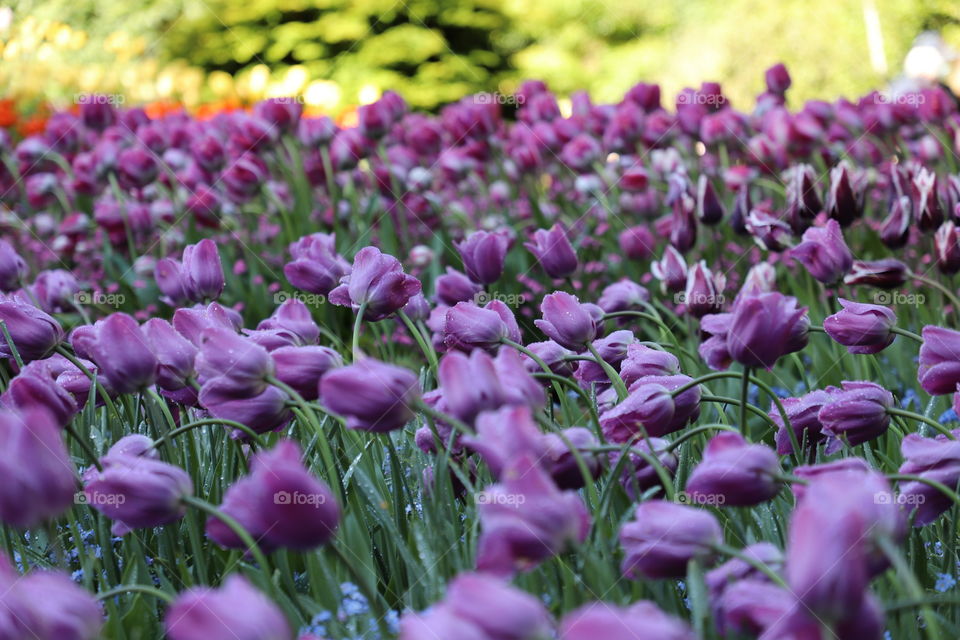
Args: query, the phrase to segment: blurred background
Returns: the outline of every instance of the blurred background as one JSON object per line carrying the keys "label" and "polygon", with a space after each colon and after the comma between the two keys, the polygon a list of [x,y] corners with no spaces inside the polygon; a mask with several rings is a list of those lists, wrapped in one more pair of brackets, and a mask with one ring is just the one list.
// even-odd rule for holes
{"label": "blurred background", "polygon": [[953,0],[606,0],[146,0],[109,2],[102,0],[19,0],[0,9],[0,125],[28,129],[52,109],[68,106],[83,92],[115,93],[129,104],[147,104],[155,111],[185,107],[200,114],[246,105],[266,96],[301,95],[308,110],[349,120],[356,106],[373,101],[386,89],[396,89],[414,108],[433,110],[466,94],[483,90],[508,94],[525,78],[544,79],[561,97],[585,88],[599,101],[615,101],[638,80],[661,82],[667,101],[682,87],[719,80],[736,108],[748,109],[763,86],[763,70],[778,61],[786,63],[794,80],[789,98],[794,107],[805,99],[855,96],[898,80],[906,71],[930,75],[952,86],[960,86],[960,63],[953,51],[960,48],[960,2]]}

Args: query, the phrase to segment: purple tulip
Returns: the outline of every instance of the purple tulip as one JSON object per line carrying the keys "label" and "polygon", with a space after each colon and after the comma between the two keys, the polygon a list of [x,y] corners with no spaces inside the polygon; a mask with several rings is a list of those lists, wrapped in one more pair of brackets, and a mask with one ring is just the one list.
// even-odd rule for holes
{"label": "purple tulip", "polygon": [[720,199],[717,195],[712,183],[706,174],[701,174],[698,180],[697,185],[696,211],[698,220],[704,224],[709,225],[714,225],[719,223],[723,218],[726,212]]}
{"label": "purple tulip", "polygon": [[0,239],[0,292],[6,292],[14,290],[21,286],[21,282],[26,276],[28,272],[28,268],[26,263],[23,259],[13,248],[9,243],[4,240]]}
{"label": "purple tulip", "polygon": [[[472,422],[480,412],[496,410],[504,406],[541,405],[544,399],[542,389],[529,375],[521,363],[518,370],[504,370],[504,360],[512,357],[521,362],[507,347],[500,351],[496,361],[484,351],[477,349],[468,356],[459,352],[450,352],[441,359],[438,374],[439,382],[446,408],[451,414],[468,423]],[[532,386],[535,390],[533,394],[522,392]]]}
{"label": "purple tulip", "polygon": [[943,221],[944,215],[938,194],[936,173],[922,166],[913,179],[913,190],[915,205],[914,209],[917,214],[917,226],[922,231],[930,231],[939,227]]}
{"label": "purple tulip", "polygon": [[[781,403],[784,408],[797,441],[801,446],[812,447],[824,439],[822,432],[822,425],[819,418],[820,409],[832,398],[837,389],[830,386],[827,390],[815,390],[802,396],[794,398],[784,398]],[[771,402],[771,408],[768,414],[773,421],[778,425],[778,431],[775,437],[778,454],[785,455],[794,452],[793,442],[781,415],[775,404]]]}
{"label": "purple tulip", "polygon": [[510,238],[503,233],[496,232],[474,231],[463,241],[455,245],[461,256],[467,274],[473,282],[484,285],[488,285],[497,281],[502,275],[505,257],[511,243]]}
{"label": "purple tulip", "polygon": [[172,323],[175,329],[185,338],[196,346],[200,346],[202,336],[204,331],[211,328],[222,328],[237,332],[242,324],[242,320],[238,313],[215,302],[205,307],[199,306],[177,309],[173,316]]}
{"label": "purple tulip", "polygon": [[803,242],[790,250],[789,255],[803,264],[814,278],[823,283],[829,285],[839,282],[851,269],[853,265],[853,257],[844,240],[842,231],[836,220],[829,220],[824,227],[813,227],[806,230],[803,234]]}
{"label": "purple tulip", "polygon": [[633,500],[637,500],[648,489],[663,484],[659,471],[663,471],[668,479],[676,472],[679,461],[674,452],[668,448],[670,444],[667,440],[660,438],[644,438],[631,446],[624,458],[619,452],[611,452],[608,458],[612,469],[620,468],[619,477],[620,483],[627,495]]}
{"label": "purple tulip", "polygon": [[370,358],[364,358],[348,366],[332,370],[320,379],[320,401],[331,412],[345,416],[348,428],[381,433],[399,429],[414,417],[413,407],[419,399],[420,390],[417,376],[407,369],[386,364]]}
{"label": "purple tulip", "polygon": [[523,245],[533,254],[537,261],[551,278],[558,279],[567,278],[575,272],[578,266],[577,256],[567,236],[566,232],[559,224],[555,224],[550,230],[538,229],[533,235],[530,241]]}
{"label": "purple tulip", "polygon": [[35,527],[65,511],[73,502],[76,471],[62,439],[61,428],[47,410],[35,407],[22,413],[0,408],[0,429],[5,444],[0,453],[0,472],[6,480],[0,493],[0,519],[4,524],[23,529]]}
{"label": "purple tulip", "polygon": [[119,180],[121,185],[129,189],[141,189],[156,180],[159,173],[159,167],[154,153],[144,147],[134,146],[121,152],[118,157]]}
{"label": "purple tulip", "polygon": [[443,342],[448,348],[469,351],[475,348],[490,350],[497,349],[505,339],[517,342],[521,340],[520,332],[514,315],[504,303],[498,300],[492,300],[482,308],[473,303],[461,302],[445,311],[443,326]]}
{"label": "purple tulip", "polygon": [[[562,347],[550,339],[542,342],[530,343],[526,345],[527,350],[532,352],[545,363],[552,373],[565,377],[573,374],[577,367],[576,362],[565,359],[576,355],[571,351]],[[524,361],[527,371],[533,374],[543,373],[541,365],[531,358],[524,355]]]}
{"label": "purple tulip", "polygon": [[56,382],[56,378],[49,373],[32,367],[41,361],[34,361],[24,367],[23,371],[9,382],[7,389],[0,397],[0,404],[9,409],[17,410],[22,413],[35,409],[45,409],[59,426],[66,427],[78,411],[78,404],[70,393]]}
{"label": "purple tulip", "polygon": [[432,640],[438,638],[456,638],[460,640],[487,640],[488,636],[477,626],[469,621],[458,617],[447,607],[441,605],[435,606],[424,612],[405,612],[400,620],[399,636],[400,640]]}
{"label": "purple tulip", "polygon": [[687,265],[681,253],[671,245],[667,245],[661,260],[651,263],[651,272],[656,279],[660,280],[664,289],[673,292],[678,292],[685,289],[687,281]]}
{"label": "purple tulip", "polygon": [[753,578],[739,580],[725,588],[714,604],[714,616],[717,621],[718,629],[722,632],[744,633],[753,636],[760,635],[764,630],[784,620],[795,605],[795,599],[789,591],[769,582]]}
{"label": "purple tulip", "polygon": [[602,309],[592,304],[581,304],[577,298],[567,293],[558,291],[544,297],[541,304],[542,320],[536,320],[534,324],[550,338],[562,346],[578,352],[586,350],[587,344],[595,340],[603,315]]}
{"label": "purple tulip", "polygon": [[715,275],[708,269],[705,261],[701,260],[687,272],[687,278],[683,301],[688,313],[697,318],[701,318],[705,315],[719,312],[722,307],[724,299],[722,292],[725,280],[722,274]]}
{"label": "purple tulip", "polygon": [[647,260],[652,256],[656,243],[656,241],[653,235],[646,226],[635,226],[627,229],[620,233],[618,237],[618,243],[621,251],[628,259],[642,261]]}
{"label": "purple tulip", "polygon": [[[548,433],[543,438],[546,448],[546,457],[541,461],[558,488],[576,490],[584,487],[589,479],[596,479],[600,475],[602,468],[602,459],[598,453],[589,449],[600,445],[592,431],[583,427],[569,427],[558,433]],[[578,460],[578,456],[585,468],[586,476]]]}
{"label": "purple tulip", "polygon": [[[888,216],[884,219],[879,230],[882,242],[891,249],[900,249],[908,243],[910,236],[910,231],[913,220],[911,200],[906,195],[893,199]],[[939,252],[941,237],[939,231],[934,241]]]}
{"label": "purple tulip", "polygon": [[839,445],[842,440],[851,447],[879,437],[885,433],[890,423],[890,417],[886,410],[895,406],[892,394],[879,385],[864,381],[843,381],[842,390],[834,394],[829,401],[825,403],[818,414],[818,418],[823,426],[823,433],[839,441],[831,449]]}
{"label": "purple tulip", "polygon": [[767,90],[773,94],[783,95],[791,85],[791,79],[788,71],[783,63],[779,63],[765,70],[765,79]]}
{"label": "purple tulip", "polygon": [[[293,417],[287,405],[292,400],[286,393],[273,386],[267,386],[257,393],[253,393],[250,388],[243,385],[239,386],[227,376],[219,376],[204,383],[198,397],[199,403],[214,417],[241,423],[258,433],[265,433],[283,428]],[[234,437],[245,437],[241,430],[234,433]]]}
{"label": "purple tulip", "polygon": [[400,262],[392,256],[382,253],[375,247],[369,246],[360,250],[355,257],[351,273],[341,279],[342,284],[330,292],[329,297],[331,303],[341,306],[349,306],[358,312],[362,307],[365,320],[370,321],[381,320],[403,308],[412,296],[421,292],[421,284],[418,279],[403,272]]}
{"label": "purple tulip", "polygon": [[722,530],[716,519],[708,512],[687,506],[662,500],[650,500],[640,504],[636,510],[634,519],[621,528],[619,537],[625,556],[621,566],[622,573],[629,578],[638,579],[680,578],[686,575],[688,562],[694,559],[708,561],[714,554],[713,546],[723,542]]}
{"label": "purple tulip", "polygon": [[190,380],[196,376],[194,362],[198,352],[197,348],[177,332],[173,325],[162,319],[154,318],[147,321],[141,328],[146,338],[150,350],[155,354],[158,364],[156,371],[157,377],[157,383],[160,388],[169,391],[176,391],[182,389],[190,384]]}
{"label": "purple tulip", "polygon": [[[476,418],[476,434],[462,437],[460,441],[466,448],[480,455],[489,468],[494,478],[500,478],[507,465],[515,457],[526,454],[539,461],[547,454],[547,448],[544,435],[534,422],[530,408],[525,406],[505,406],[499,409],[485,411]],[[483,354],[479,351],[474,354]]]}
{"label": "purple tulip", "polygon": [[[616,370],[627,356],[629,346],[637,341],[632,332],[627,330],[619,330],[611,333],[603,338],[593,341],[593,346],[603,360]],[[589,388],[593,385],[602,390],[608,387],[611,383],[609,378],[599,363],[592,360],[585,360],[580,362],[574,375],[582,387]]]}
{"label": "purple tulip", "polygon": [[545,473],[529,455],[519,455],[503,472],[500,484],[493,485],[477,496],[479,514],[482,530],[478,545],[477,566],[480,571],[507,576],[519,571],[530,571],[542,561],[560,552],[570,544],[584,541],[589,528],[589,514],[576,492],[561,492]]}
{"label": "purple tulip", "polygon": [[202,385],[216,379],[228,382],[237,389],[238,394],[246,392],[253,396],[262,392],[268,384],[267,379],[275,373],[274,363],[266,349],[247,338],[239,335],[229,329],[215,327],[204,330],[200,337],[199,351],[195,359],[195,367]]}
{"label": "purple tulip", "polygon": [[294,635],[281,609],[240,574],[232,574],[226,578],[221,588],[195,587],[181,593],[168,609],[164,617],[164,626],[169,640],[224,640],[238,638],[253,640],[289,640]]}
{"label": "purple tulip", "polygon": [[303,345],[315,344],[319,340],[320,330],[309,310],[304,303],[294,298],[286,300],[278,306],[270,317],[260,322],[257,326],[257,330],[277,330],[292,335],[298,344]]}
{"label": "purple tulip", "polygon": [[781,485],[775,476],[780,473],[779,461],[774,451],[763,444],[749,444],[739,433],[723,432],[713,437],[704,450],[702,460],[692,472],[687,482],[686,491],[695,503],[737,506],[754,506],[775,497]]}
{"label": "purple tulip", "polygon": [[853,221],[861,216],[863,212],[863,192],[854,185],[854,180],[846,163],[842,163],[829,171],[831,181],[826,206],[826,210],[830,218],[836,220],[842,228],[849,226]]}
{"label": "purple tulip", "polygon": [[954,330],[928,325],[922,329],[923,342],[919,351],[918,381],[923,389],[932,395],[942,395],[955,392],[960,381],[960,332]]}
{"label": "purple tulip", "polygon": [[686,375],[661,376],[655,375],[638,378],[629,388],[630,393],[626,399],[600,415],[600,424],[606,439],[622,443],[647,436],[660,437],[683,428],[687,423],[699,416],[700,386],[696,385],[673,397],[671,392],[693,381]]}
{"label": "purple tulip", "polygon": [[594,640],[599,637],[608,640],[635,640],[639,638],[656,638],[660,640],[693,640],[697,637],[688,626],[681,620],[665,613],[650,601],[639,601],[625,608],[600,602],[588,604],[566,615],[560,623],[559,640]]}
{"label": "purple tulip", "polygon": [[100,461],[103,471],[91,466],[83,475],[84,493],[90,506],[114,521],[112,531],[113,535],[123,535],[134,529],[154,527],[176,521],[184,515],[186,509],[183,498],[193,494],[193,485],[189,476],[183,469],[159,460],[154,449],[137,456],[130,452],[128,445],[121,438]]}
{"label": "purple tulip", "polygon": [[780,217],[760,209],[751,209],[745,221],[747,231],[754,239],[757,245],[768,251],[777,252],[783,251],[787,247],[792,230],[789,224]]}
{"label": "purple tulip", "polygon": [[[59,323],[51,316],[34,306],[15,300],[0,300],[0,322],[4,323],[16,351],[24,362],[45,358],[63,341],[64,333]],[[13,358],[13,352],[4,335],[0,332],[0,357]]]}
{"label": "purple tulip", "polygon": [[[134,318],[124,313],[114,313],[94,324],[88,343],[82,348],[97,365],[100,374],[117,393],[134,393],[154,384],[159,362],[150,347],[148,339]],[[70,339],[76,348],[80,334],[75,330]]]}
{"label": "purple tulip", "polygon": [[731,358],[745,366],[771,368],[781,356],[800,350],[806,345],[809,322],[806,307],[797,308],[797,299],[774,292],[740,298],[732,311],[727,337],[727,346]]}
{"label": "purple tulip", "polygon": [[163,295],[162,300],[171,306],[178,306],[188,301],[188,297],[184,289],[184,284],[182,274],[182,266],[180,262],[172,258],[164,258],[156,262],[154,277],[158,287]]}
{"label": "purple tulip", "polygon": [[[340,510],[328,486],[311,474],[302,462],[302,453],[298,445],[290,440],[281,440],[271,450],[256,454],[251,463],[251,473],[233,484],[226,491],[221,509],[240,523],[260,545],[269,550],[282,547],[300,550],[308,550],[326,543],[333,537],[339,522]],[[207,522],[207,533],[216,543],[229,548],[247,548],[242,540],[219,519],[212,517]]]}
{"label": "purple tulip", "polygon": [[937,231],[934,238],[934,248],[938,268],[943,274],[951,275],[960,271],[960,232],[953,221],[946,221]]}
{"label": "purple tulip", "polygon": [[182,280],[183,291],[188,299],[195,302],[218,299],[225,286],[224,274],[217,246],[211,239],[205,239],[194,245],[184,247],[180,272]]}
{"label": "purple tulip", "polygon": [[80,291],[80,285],[76,278],[71,272],[60,269],[46,270],[39,273],[30,288],[32,296],[39,304],[41,308],[49,313],[73,311],[75,307],[77,295]]}
{"label": "purple tulip", "polygon": [[621,280],[605,287],[596,304],[606,313],[612,313],[631,309],[642,306],[649,301],[650,297],[648,290],[644,287],[630,280]]}
{"label": "purple tulip", "polygon": [[291,284],[301,290],[327,296],[350,270],[350,266],[336,251],[334,234],[315,233],[304,237],[290,245],[289,250],[293,260],[284,266],[284,275]]}
{"label": "purple tulip", "polygon": [[435,282],[436,296],[442,304],[453,306],[460,302],[475,302],[483,289],[464,274],[448,266],[444,275],[438,276]]}
{"label": "purple tulip", "polygon": [[319,394],[318,382],[327,372],[343,364],[341,356],[334,350],[327,347],[317,346],[305,346],[301,347],[292,346],[277,348],[270,353],[274,363],[275,373],[277,379],[293,388],[306,400],[316,400]]}
{"label": "purple tulip", "polygon": [[908,280],[909,268],[903,262],[892,258],[873,261],[863,261],[855,260],[850,271],[844,279],[844,283],[850,285],[867,285],[885,289],[891,289],[902,286]]}
{"label": "purple tulip", "polygon": [[838,343],[847,347],[848,352],[855,354],[871,354],[880,352],[894,342],[895,334],[891,331],[896,325],[897,319],[895,313],[887,307],[878,305],[859,303],[840,298],[839,300],[843,310],[826,318],[823,324],[825,332]]}
{"label": "purple tulip", "polygon": [[672,376],[680,373],[679,360],[667,351],[652,348],[638,342],[628,345],[626,358],[620,363],[620,374],[625,384],[629,387],[640,378],[650,376]]}

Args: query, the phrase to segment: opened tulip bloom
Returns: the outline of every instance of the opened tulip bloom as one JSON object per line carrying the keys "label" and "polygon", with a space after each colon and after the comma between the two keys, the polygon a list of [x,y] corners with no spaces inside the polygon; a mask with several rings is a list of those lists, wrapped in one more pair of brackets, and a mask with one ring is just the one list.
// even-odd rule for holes
{"label": "opened tulip bloom", "polygon": [[733,360],[744,365],[770,369],[781,356],[801,350],[807,344],[809,321],[806,308],[797,306],[797,299],[774,292],[739,298],[731,315],[726,341],[729,353]]}
{"label": "opened tulip bloom", "polygon": [[421,284],[418,279],[403,272],[402,265],[395,257],[382,253],[374,247],[369,246],[360,250],[355,257],[351,272],[341,279],[341,284],[330,292],[328,300],[335,305],[351,307],[356,311],[363,309],[363,317],[369,321],[381,320],[403,308],[411,297],[421,292]]}
{"label": "opened tulip bloom", "polygon": [[851,269],[853,265],[853,257],[844,240],[840,226],[836,220],[829,220],[824,227],[813,227],[804,231],[802,242],[791,250],[788,254],[803,264],[814,278],[825,284],[833,284],[839,282]]}

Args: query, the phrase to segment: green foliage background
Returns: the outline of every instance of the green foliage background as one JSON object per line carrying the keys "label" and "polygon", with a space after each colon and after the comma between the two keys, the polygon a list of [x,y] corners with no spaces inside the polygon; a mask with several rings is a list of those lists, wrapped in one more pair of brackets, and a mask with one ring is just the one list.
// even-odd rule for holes
{"label": "green foliage background", "polygon": [[[954,0],[416,0],[141,0],[137,2],[105,2],[101,0],[22,0],[13,4],[18,20],[27,15],[52,17],[89,32],[91,55],[97,56],[96,40],[118,29],[146,37],[146,54],[165,62],[183,60],[208,71],[221,70],[234,73],[262,62],[278,72],[292,65],[304,65],[312,78],[329,79],[341,85],[345,102],[355,101],[360,87],[369,84],[398,90],[416,107],[432,108],[478,90],[510,91],[523,77],[543,78],[561,94],[584,88],[603,100],[614,100],[639,79],[660,81],[668,94],[706,79],[720,79],[736,103],[745,104],[762,88],[762,70],[779,60],[787,63],[795,80],[792,100],[855,94],[877,86],[897,73],[913,38],[924,29],[940,29],[947,40],[960,48],[960,4]],[[864,7],[875,7],[880,19],[884,51],[889,70],[885,77],[870,67]]]}

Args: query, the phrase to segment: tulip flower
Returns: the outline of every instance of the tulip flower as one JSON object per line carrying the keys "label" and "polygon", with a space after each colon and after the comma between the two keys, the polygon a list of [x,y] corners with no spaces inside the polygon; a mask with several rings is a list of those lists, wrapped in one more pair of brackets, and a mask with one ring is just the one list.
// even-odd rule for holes
{"label": "tulip flower", "polygon": [[[527,350],[532,352],[547,365],[552,373],[566,377],[572,375],[577,367],[576,363],[566,359],[576,355],[571,351],[562,347],[552,340],[530,343],[526,345]],[[528,371],[533,374],[543,372],[541,365],[531,358],[524,356],[524,363]]]}
{"label": "tulip flower", "polygon": [[701,260],[687,272],[687,280],[682,302],[686,306],[687,312],[699,319],[705,315],[719,312],[723,304],[723,297],[722,290],[725,283],[725,279],[722,274],[713,275],[708,268],[705,261]]}
{"label": "tulip flower", "polygon": [[856,219],[862,216],[863,208],[863,195],[855,185],[849,168],[844,162],[830,170],[830,187],[826,207],[829,217],[837,221],[841,227],[847,227]]}
{"label": "tulip flower", "polygon": [[169,640],[210,640],[232,638],[243,638],[253,640],[287,640],[293,637],[293,633],[281,609],[240,574],[230,574],[219,589],[204,587],[194,587],[181,593],[169,607],[164,617],[164,626]]}
{"label": "tulip flower", "polygon": [[855,285],[867,285],[885,289],[891,289],[904,285],[908,279],[909,269],[905,264],[898,260],[891,258],[873,261],[861,261],[855,260],[850,271],[844,279],[844,284]]}
{"label": "tulip flower", "polygon": [[[932,480],[954,489],[960,481],[960,440],[938,435],[933,438],[926,438],[915,433],[905,435],[901,443],[901,451],[905,461],[899,469],[898,474],[919,476],[925,479]],[[909,505],[916,505],[915,526],[920,527],[930,524],[954,505],[951,499],[940,491],[930,485],[920,481],[907,481],[900,484],[899,503]],[[952,432],[954,438],[960,438],[960,431],[956,430]]]}
{"label": "tulip flower", "polygon": [[59,426],[64,427],[68,425],[78,410],[78,405],[70,393],[56,382],[56,378],[45,371],[39,371],[31,366],[41,361],[33,361],[18,375],[9,382],[7,389],[0,397],[0,404],[7,408],[25,412],[35,409],[45,409]]}
{"label": "tulip flower", "polygon": [[814,278],[825,284],[833,284],[841,280],[851,269],[853,265],[853,257],[843,238],[842,230],[836,220],[829,220],[824,227],[811,227],[803,233],[803,241],[798,245],[789,251],[789,255],[803,264]]}
{"label": "tulip flower", "polygon": [[706,446],[701,462],[694,468],[687,482],[686,491],[694,502],[734,506],[753,506],[773,498],[781,487],[775,476],[780,473],[779,461],[773,450],[762,444],[749,444],[739,433],[723,432],[713,437]]}
{"label": "tulip flower", "polygon": [[[105,378],[110,387],[118,393],[134,393],[154,383],[158,366],[157,358],[149,346],[148,338],[134,318],[124,313],[114,313],[94,324],[83,349],[97,365],[101,376]],[[78,334],[76,329],[70,338],[75,347],[83,334]]]}
{"label": "tulip flower", "polygon": [[825,332],[838,343],[847,347],[848,352],[855,354],[871,354],[880,352],[894,342],[895,334],[891,331],[896,325],[897,319],[895,313],[885,306],[859,303],[839,298],[843,310],[826,318],[823,324]]}
{"label": "tulip flower", "polygon": [[601,637],[607,640],[634,640],[638,638],[656,638],[660,640],[694,640],[695,635],[685,622],[660,610],[656,605],[648,601],[640,601],[624,608],[599,602],[585,605],[565,616],[560,625],[559,640],[593,640]]}
{"label": "tulip flower", "polygon": [[481,456],[495,478],[500,478],[504,470],[513,458],[526,454],[539,461],[547,454],[547,445],[545,436],[535,424],[529,406],[506,406],[499,409],[485,411],[476,418],[476,434],[462,437],[460,441],[465,447]]}
{"label": "tulip flower", "polygon": [[[59,323],[51,316],[34,306],[15,300],[0,300],[0,322],[4,323],[16,351],[24,362],[41,359],[50,354],[63,340],[65,334]],[[13,350],[4,335],[0,334],[0,357],[13,358]]]}
{"label": "tulip flower", "polygon": [[436,278],[435,285],[437,299],[442,303],[449,306],[453,306],[460,302],[476,302],[482,290],[482,286],[474,282],[464,274],[448,266],[445,273]]}
{"label": "tulip flower", "polygon": [[198,353],[195,359],[195,367],[200,379],[203,384],[218,378],[231,383],[239,393],[245,391],[252,395],[262,392],[266,387],[268,378],[275,373],[274,363],[266,349],[229,329],[214,327],[205,330],[201,334]]}
{"label": "tulip flower", "polygon": [[370,358],[364,358],[348,366],[334,369],[320,379],[320,401],[331,412],[344,416],[349,428],[380,433],[402,428],[413,416],[413,407],[419,398],[419,385],[416,375],[407,369],[386,364]]}
{"label": "tulip flower", "polygon": [[482,307],[466,302],[459,303],[445,311],[443,325],[443,342],[448,348],[469,351],[475,348],[490,350],[497,349],[505,339],[517,342],[521,341],[520,331],[514,315],[504,303],[498,300],[492,300]]}
{"label": "tulip flower", "polygon": [[541,306],[542,320],[536,320],[534,324],[550,338],[562,346],[580,352],[587,349],[587,344],[593,341],[596,336],[603,313],[602,309],[593,304],[581,304],[577,298],[564,292],[555,292],[544,297]]}
{"label": "tulip flower", "polygon": [[350,272],[350,265],[336,252],[335,236],[331,234],[316,233],[301,238],[290,245],[289,250],[293,260],[284,266],[284,274],[289,282],[294,286],[305,291],[327,296],[338,284],[341,278]]}
{"label": "tulip flower", "polygon": [[318,382],[321,377],[331,370],[343,364],[341,356],[332,348],[317,346],[306,346],[300,347],[291,346],[274,349],[270,354],[274,364],[275,375],[277,379],[293,388],[306,400],[315,400],[319,395]]}
{"label": "tulip flower", "polygon": [[319,338],[320,330],[306,305],[293,297],[282,302],[274,311],[269,318],[262,320],[257,326],[257,330],[278,330],[292,335],[298,345],[311,345],[316,343]]}
{"label": "tulip flower", "polygon": [[936,173],[922,167],[913,179],[914,201],[918,228],[922,231],[930,231],[939,227],[943,221],[944,216],[938,193]]}
{"label": "tulip flower", "polygon": [[734,307],[727,335],[727,347],[732,359],[746,366],[759,366],[770,369],[781,356],[800,350],[807,344],[807,329],[809,322],[805,307],[798,308],[796,299],[774,292],[741,298]]}
{"label": "tulip flower", "polygon": [[[593,341],[593,347],[603,360],[616,370],[627,356],[629,346],[635,342],[636,338],[630,330],[619,330],[611,333],[604,337]],[[589,389],[591,385],[603,389],[612,383],[600,363],[591,360],[585,360],[580,362],[574,375],[581,386]]]}
{"label": "tulip flower", "polygon": [[184,293],[189,300],[196,302],[200,302],[217,299],[223,291],[225,284],[224,275],[217,246],[211,239],[205,239],[196,244],[185,247],[183,251],[180,274]]}
{"label": "tulip flower", "polygon": [[550,230],[539,229],[533,235],[531,241],[524,245],[534,256],[537,261],[551,278],[562,279],[571,276],[576,270],[578,266],[577,256],[569,240],[565,231],[559,224],[555,224]]}
{"label": "tulip flower", "polygon": [[862,381],[847,382],[843,381],[842,390],[834,394],[819,411],[818,418],[823,426],[823,433],[836,439],[845,441],[848,445],[853,446],[879,437],[885,433],[890,423],[890,417],[886,410],[894,406],[893,394],[874,383]]}
{"label": "tulip flower", "polygon": [[922,388],[928,393],[935,395],[942,395],[955,392],[960,379],[960,332],[954,330],[928,325],[923,328],[922,333],[923,342],[920,348],[919,355],[918,380]]}
{"label": "tulip flower", "polygon": [[722,530],[716,519],[708,512],[688,506],[662,500],[650,500],[640,504],[636,510],[634,519],[621,528],[619,538],[625,555],[621,568],[624,575],[633,579],[681,578],[686,575],[688,562],[693,559],[707,561],[714,555],[713,547],[723,541]]}
{"label": "tulip flower", "polygon": [[[822,432],[822,425],[819,418],[820,409],[829,401],[838,390],[832,386],[825,390],[816,390],[799,397],[784,398],[781,402],[789,420],[798,444],[810,447],[814,446],[825,438]],[[775,437],[778,454],[785,455],[794,452],[793,441],[780,413],[775,404],[771,402],[771,408],[767,415],[779,426]]]}
{"label": "tulip flower", "polygon": [[165,320],[158,318],[151,318],[141,328],[146,338],[149,347],[157,359],[157,383],[160,388],[169,391],[176,391],[188,386],[190,380],[196,376],[194,362],[198,352],[197,348],[177,332],[173,325]]}
{"label": "tulip flower", "polygon": [[643,344],[636,342],[628,345],[626,357],[620,364],[620,374],[625,384],[629,387],[640,378],[650,376],[672,376],[680,373],[679,361],[677,357],[664,350],[654,349]]}
{"label": "tulip flower", "polygon": [[604,288],[596,304],[606,313],[612,313],[631,309],[642,306],[650,300],[650,295],[646,288],[630,280],[621,280]]}
{"label": "tulip flower", "polygon": [[621,252],[629,259],[641,261],[649,259],[652,256],[656,241],[653,235],[646,226],[635,226],[627,229],[620,233],[618,237],[618,242]]}
{"label": "tulip flower", "polygon": [[505,257],[511,243],[510,238],[502,233],[479,231],[474,231],[464,241],[457,243],[456,247],[462,258],[467,275],[473,282],[484,285],[488,285],[497,281],[502,275]]}
{"label": "tulip flower", "polygon": [[[199,403],[214,417],[241,423],[258,433],[264,433],[280,429],[288,423],[293,417],[288,405],[292,400],[285,392],[274,386],[266,386],[259,392],[247,386],[238,384],[227,376],[219,376],[204,383],[198,397]],[[242,431],[232,434],[236,437],[245,437]]]}
{"label": "tulip flower", "polygon": [[363,310],[363,317],[369,321],[377,321],[387,317],[405,306],[409,299],[421,291],[421,284],[418,279],[403,272],[400,262],[392,256],[382,253],[375,247],[369,246],[360,250],[355,257],[351,273],[341,278],[341,284],[330,292],[329,299],[334,305],[351,307],[356,311]]}
{"label": "tulip flower", "polygon": [[[559,489],[579,489],[584,487],[588,478],[596,479],[601,474],[602,464],[600,454],[589,450],[600,445],[592,431],[583,427],[569,427],[559,433],[548,433],[543,438],[546,454],[543,465]],[[587,479],[584,474],[579,464],[578,456],[586,468]]]}
{"label": "tulip flower", "polygon": [[[613,469],[620,468],[619,480],[627,495],[633,500],[638,500],[644,491],[663,483],[658,470],[664,472],[667,478],[671,478],[677,469],[678,459],[674,452],[668,448],[670,443],[666,439],[650,437],[637,441],[625,455],[625,461],[619,452],[610,452],[609,457],[609,466]],[[646,453],[643,457],[636,451]]]}
{"label": "tulip flower", "polygon": [[960,232],[953,221],[946,221],[937,231],[934,238],[934,246],[938,269],[944,274],[952,275],[960,271]]}
{"label": "tulip flower", "polygon": [[26,277],[28,270],[26,262],[13,248],[7,241],[0,239],[0,292],[8,292],[16,289],[21,285],[21,281]]}
{"label": "tulip flower", "polygon": [[767,90],[772,93],[783,95],[791,85],[791,79],[788,71],[783,63],[779,63],[765,70],[765,78]]}
{"label": "tulip flower", "polygon": [[665,290],[673,292],[678,292],[685,288],[687,280],[687,266],[682,254],[678,251],[672,245],[668,245],[664,250],[664,254],[661,260],[651,263],[651,272],[655,278],[661,281]]}

